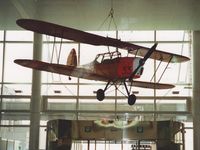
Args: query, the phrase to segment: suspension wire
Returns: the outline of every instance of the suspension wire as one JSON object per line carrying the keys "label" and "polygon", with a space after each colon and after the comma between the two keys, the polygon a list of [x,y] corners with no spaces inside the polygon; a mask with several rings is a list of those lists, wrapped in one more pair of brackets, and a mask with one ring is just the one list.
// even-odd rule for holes
{"label": "suspension wire", "polygon": [[51,64],[53,61],[53,57],[55,49],[55,45],[56,37],[54,37],[53,48],[51,58],[51,62],[50,60]]}
{"label": "suspension wire", "polygon": [[61,38],[59,51],[57,62],[59,64],[61,52],[62,47],[63,39]]}
{"label": "suspension wire", "polygon": [[109,32],[110,30],[110,29],[112,21],[113,15],[113,11],[111,7],[110,14],[110,18],[111,18],[109,22],[108,29]]}
{"label": "suspension wire", "polygon": [[98,30],[100,30],[107,20],[110,18],[108,29],[109,31],[110,29],[112,21],[113,23],[116,31],[117,29],[118,31],[117,25],[114,18],[114,13],[113,4],[113,0],[111,0],[111,8],[108,14],[108,15],[100,26],[99,26]]}
{"label": "suspension wire", "polygon": [[[59,53],[56,46],[56,37],[54,37],[53,47],[51,57],[50,59],[50,55],[49,53],[50,49],[48,42],[49,44],[50,40],[49,36],[46,35],[47,44],[48,52],[49,56],[48,54],[48,58],[52,64],[54,55],[56,52],[56,57],[58,65],[59,64],[61,53],[63,41],[63,39],[61,38],[59,50]],[[64,87],[72,96],[76,96],[74,94],[70,88],[68,88],[65,84]],[[51,87],[51,85],[47,84],[46,94],[47,93],[48,95],[48,91]],[[51,73],[51,77],[53,82],[55,82],[54,73]],[[58,82],[61,83],[62,83],[61,76],[59,73],[59,78]]]}
{"label": "suspension wire", "polygon": [[[48,35],[46,35],[47,46],[47,50],[48,56],[47,57],[49,58],[47,58],[49,62],[50,58],[50,54],[49,50],[50,52],[49,43],[50,40],[48,39],[50,39]],[[46,74],[47,76],[47,86],[46,91],[45,91],[48,96],[48,90],[50,86],[49,82],[48,73]],[[52,74],[51,73],[51,75],[52,75]]]}
{"label": "suspension wire", "polygon": [[110,23],[110,25],[112,21],[113,22],[116,32],[118,30],[114,17],[114,10],[115,9],[111,8],[110,13],[111,20]]}
{"label": "suspension wire", "polygon": [[107,20],[110,16],[110,13],[105,19],[101,25],[99,26],[98,30],[100,30]]}
{"label": "suspension wire", "polygon": [[[51,57],[50,60],[51,58],[50,63],[53,63],[54,55],[56,55],[55,58],[57,62],[58,63],[59,63],[61,51],[62,45],[62,39],[61,37],[61,42],[59,50],[59,53],[56,45],[56,37],[54,37],[53,45]],[[52,81],[55,81],[54,76],[53,74],[55,73],[53,73],[51,74],[52,78]],[[59,81],[61,81],[61,77],[59,74]]]}
{"label": "suspension wire", "polygon": [[[178,83],[180,81],[181,67],[182,66],[180,62],[178,72],[178,80],[177,78],[178,82],[177,80]],[[181,56],[183,53],[184,43],[182,43],[181,48]],[[186,34],[184,30],[182,41],[184,41],[185,37],[185,33]]]}
{"label": "suspension wire", "polygon": [[56,57],[55,55],[55,60],[58,61],[58,49],[56,44],[55,46],[55,53]]}
{"label": "suspension wire", "polygon": [[[108,15],[100,26],[99,27],[98,29],[99,31],[108,20],[109,19],[110,19],[109,22],[107,30],[110,31],[112,22],[114,25],[115,30],[117,31],[118,30],[117,27],[114,17],[113,1],[114,0],[111,0],[111,8],[108,14]],[[111,53],[109,46],[107,46],[110,57],[111,58],[112,58]],[[118,50],[119,49],[115,50],[118,51]],[[108,38],[108,33],[107,36]]]}
{"label": "suspension wire", "polygon": [[[50,54],[50,45],[49,47],[50,40],[50,36],[46,35],[47,44],[48,54],[48,61],[49,59],[51,64],[53,61],[54,50],[55,40],[55,36],[54,38],[53,47],[53,51],[51,53],[51,57]],[[53,73],[51,73],[51,77],[52,81],[54,81],[54,77]],[[46,92],[47,92],[50,87],[50,85],[48,85]],[[48,74],[47,76],[47,80],[48,80]],[[49,81],[47,81],[47,82],[48,82]]]}

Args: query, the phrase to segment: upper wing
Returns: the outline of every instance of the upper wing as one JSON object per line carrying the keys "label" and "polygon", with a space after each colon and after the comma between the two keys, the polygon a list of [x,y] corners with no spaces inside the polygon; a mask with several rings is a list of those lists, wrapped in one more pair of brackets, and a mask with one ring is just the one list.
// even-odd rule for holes
{"label": "upper wing", "polygon": [[[130,42],[124,42],[120,40],[112,38],[106,37],[101,36],[85,32],[75,29],[47,22],[37,20],[29,19],[19,19],[18,21],[17,19],[17,24],[23,28],[29,30],[42,34],[45,34],[53,36],[67,39],[72,40],[78,42],[94,45],[98,45],[113,46],[119,48],[128,50],[130,53],[139,55],[144,57],[147,52],[148,52],[149,48],[129,43]],[[150,57],[150,58],[167,62],[169,62],[170,59],[172,63],[178,62],[182,62],[187,61],[190,59],[187,57],[183,56],[166,52],[155,50]],[[135,50],[139,50],[138,52]]]}
{"label": "upper wing", "polygon": [[136,81],[134,80],[132,84],[134,86],[144,88],[159,89],[170,89],[175,87],[175,86],[171,84],[159,83],[148,82],[140,81]]}
{"label": "upper wing", "polygon": [[85,68],[76,67],[67,65],[63,65],[59,64],[48,63],[36,60],[20,59],[16,59],[14,62],[22,66],[23,66],[34,69],[42,71],[53,72],[51,73],[56,73],[64,75],[76,77],[92,80],[107,81],[108,79],[103,76],[96,74],[90,70]]}

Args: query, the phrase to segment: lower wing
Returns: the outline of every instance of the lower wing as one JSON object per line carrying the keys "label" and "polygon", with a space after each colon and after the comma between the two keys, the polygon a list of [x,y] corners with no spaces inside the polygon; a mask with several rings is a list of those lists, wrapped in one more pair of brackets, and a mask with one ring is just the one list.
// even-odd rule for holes
{"label": "lower wing", "polygon": [[[108,79],[107,77],[100,75],[97,74],[91,70],[83,67],[78,67],[66,65],[50,63],[48,63],[36,60],[20,59],[18,59],[14,61],[14,62],[22,66],[38,70],[61,74],[64,75],[76,77],[92,80],[104,81],[106,82],[111,79]],[[168,84],[157,83],[140,81],[133,81],[133,86],[145,88],[160,89],[169,89],[174,87],[174,85]]]}
{"label": "lower wing", "polygon": [[94,72],[90,69],[89,69],[82,67],[73,66],[67,65],[57,64],[44,62],[36,60],[22,59],[17,59],[13,62],[22,66],[34,69],[41,71],[45,71],[53,73],[56,73],[69,76],[77,77],[92,80],[105,81],[109,80],[106,77],[102,76],[99,75]]}
{"label": "lower wing", "polygon": [[159,89],[170,89],[176,87],[174,85],[170,84],[160,83],[148,82],[140,81],[136,81],[134,80],[132,84],[132,86],[134,86],[144,88]]}

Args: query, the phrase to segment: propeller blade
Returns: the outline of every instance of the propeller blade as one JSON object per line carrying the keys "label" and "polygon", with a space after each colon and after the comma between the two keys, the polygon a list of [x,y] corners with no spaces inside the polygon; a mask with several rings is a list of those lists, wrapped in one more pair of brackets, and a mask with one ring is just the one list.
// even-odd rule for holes
{"label": "propeller blade", "polygon": [[144,55],[143,61],[145,62],[151,55],[156,48],[158,44],[159,43],[155,43],[149,50],[145,56]]}
{"label": "propeller blade", "polygon": [[146,61],[151,55],[156,48],[158,44],[159,43],[155,43],[149,50],[145,56],[144,57],[144,58],[139,61],[139,65],[137,67],[132,73],[129,78],[130,82],[131,81],[131,77],[135,76],[135,75],[140,67],[144,65]]}

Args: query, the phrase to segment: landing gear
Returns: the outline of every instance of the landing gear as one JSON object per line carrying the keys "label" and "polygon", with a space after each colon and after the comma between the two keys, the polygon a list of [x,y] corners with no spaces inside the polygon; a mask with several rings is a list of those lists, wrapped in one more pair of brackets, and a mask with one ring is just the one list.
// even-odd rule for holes
{"label": "landing gear", "polygon": [[100,101],[103,101],[105,97],[105,92],[107,89],[111,81],[109,81],[109,83],[108,81],[104,90],[102,89],[98,89],[96,94],[96,98]]}
{"label": "landing gear", "polygon": [[104,97],[105,99],[105,94],[104,90],[100,89],[97,90],[97,95],[96,96],[99,101],[103,101]]}
{"label": "landing gear", "polygon": [[[110,81],[109,81],[106,86],[104,90],[102,89],[98,89],[96,93],[96,96],[97,100],[102,101],[104,100],[105,96],[105,92],[107,89],[110,83]],[[136,96],[134,94],[130,94],[130,93],[127,88],[127,86],[124,80],[124,85],[127,92],[128,98],[128,104],[131,106],[135,104],[136,100]]]}
{"label": "landing gear", "polygon": [[133,94],[132,94],[128,96],[128,104],[131,106],[135,104],[136,100],[136,96]]}
{"label": "landing gear", "polygon": [[124,85],[127,92],[128,98],[128,104],[131,106],[135,104],[136,100],[136,96],[134,94],[130,94],[130,90],[129,92],[128,89],[125,81],[124,80]]}

